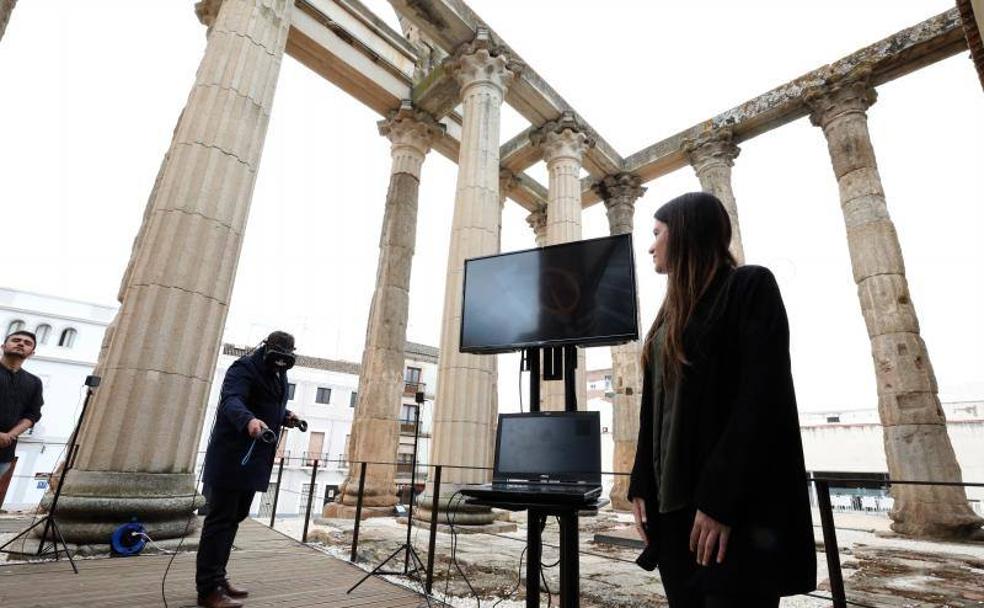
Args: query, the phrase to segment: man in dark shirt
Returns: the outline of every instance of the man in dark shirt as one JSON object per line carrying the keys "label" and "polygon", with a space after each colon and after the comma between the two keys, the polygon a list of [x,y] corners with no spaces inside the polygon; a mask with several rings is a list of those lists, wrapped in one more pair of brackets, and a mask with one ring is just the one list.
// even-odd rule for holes
{"label": "man in dark shirt", "polygon": [[26,331],[15,331],[6,337],[2,346],[2,357],[0,357],[0,478],[4,475],[10,467],[13,460],[18,436],[32,427],[40,418],[43,401],[41,379],[22,369],[23,362],[34,354],[36,339],[33,333]]}

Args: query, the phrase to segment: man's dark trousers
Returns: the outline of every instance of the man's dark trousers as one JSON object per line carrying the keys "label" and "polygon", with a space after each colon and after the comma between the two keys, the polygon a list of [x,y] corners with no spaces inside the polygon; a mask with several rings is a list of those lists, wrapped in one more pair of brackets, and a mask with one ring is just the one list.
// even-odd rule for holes
{"label": "man's dark trousers", "polygon": [[204,522],[197,556],[196,585],[199,597],[205,597],[214,591],[226,578],[226,568],[239,524],[248,517],[255,491],[218,488],[211,488],[208,497],[208,511]]}

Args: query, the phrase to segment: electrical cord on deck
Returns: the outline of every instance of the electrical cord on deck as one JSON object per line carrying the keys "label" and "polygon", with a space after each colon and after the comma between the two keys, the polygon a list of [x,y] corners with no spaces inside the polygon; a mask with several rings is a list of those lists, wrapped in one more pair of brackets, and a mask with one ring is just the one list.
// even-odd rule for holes
{"label": "electrical cord on deck", "polygon": [[[166,580],[176,555],[180,552],[181,547],[190,530],[193,521],[195,517],[195,504],[198,494],[197,489],[202,479],[205,467],[203,463],[190,496],[191,500],[188,517],[184,531],[179,540],[177,547],[169,554],[171,555],[161,580],[161,598],[165,608],[169,608],[165,592],[165,588]],[[210,442],[216,426],[219,414],[218,409],[216,409],[212,428],[210,432]],[[175,498],[182,498],[180,496]]]}
{"label": "electrical cord on deck", "polygon": [[515,585],[509,593],[492,604],[491,608],[495,608],[500,603],[506,599],[510,599],[515,594],[522,582],[522,571],[524,558],[528,548],[528,546],[521,551],[517,573],[517,581]]}
{"label": "electrical cord on deck", "polygon": [[[460,489],[449,498],[446,514],[446,519],[450,528],[452,537],[451,546],[451,556],[446,573],[446,582],[443,602],[447,604],[448,593],[450,581],[450,570],[452,562],[455,567],[476,599],[477,604],[477,608],[481,608],[481,601],[476,591],[465,574],[457,560],[456,554],[457,546],[457,532],[454,526],[454,522],[458,512],[453,510],[453,505],[455,497],[459,497],[459,507],[463,499]],[[435,502],[434,507],[437,508],[437,497],[435,497]]]}

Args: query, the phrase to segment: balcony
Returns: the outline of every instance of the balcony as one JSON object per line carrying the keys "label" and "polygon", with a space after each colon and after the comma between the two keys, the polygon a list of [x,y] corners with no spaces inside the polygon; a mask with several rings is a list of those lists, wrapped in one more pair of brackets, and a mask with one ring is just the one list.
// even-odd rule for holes
{"label": "balcony", "polygon": [[[413,419],[399,419],[400,429],[400,436],[413,436],[415,431],[415,424]],[[421,426],[419,436],[422,438],[430,437],[430,432],[421,421]]]}
{"label": "balcony", "polygon": [[412,382],[408,380],[405,380],[403,394],[404,397],[415,397],[416,392],[420,391],[426,393],[426,383],[420,382]]}

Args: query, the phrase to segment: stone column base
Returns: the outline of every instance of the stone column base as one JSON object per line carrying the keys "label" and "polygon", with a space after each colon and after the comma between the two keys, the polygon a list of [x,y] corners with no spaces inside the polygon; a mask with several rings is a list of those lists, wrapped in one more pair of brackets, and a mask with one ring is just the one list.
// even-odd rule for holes
{"label": "stone column base", "polygon": [[[984,521],[974,513],[966,503],[959,503],[963,489],[959,488],[959,493],[948,487],[932,488],[942,494],[951,494],[942,498],[938,496],[926,496],[929,492],[922,492],[923,496],[919,496],[919,491],[925,488],[910,486],[909,496],[896,498],[895,508],[889,514],[893,522],[890,527],[892,531],[898,534],[911,537],[941,539],[967,539],[982,534],[981,527]],[[906,493],[904,486],[896,485],[893,489],[893,496]]]}
{"label": "stone column base", "polygon": [[[357,507],[333,502],[325,506],[321,515],[326,518],[351,519],[355,519]],[[381,507],[377,506],[369,506],[363,505],[361,515],[361,520],[377,517],[391,517],[395,515],[394,507],[390,506]]]}
{"label": "stone column base", "polygon": [[[451,492],[446,494],[442,492],[437,501],[439,524],[447,524],[449,520],[456,526],[470,526],[491,524],[496,518],[496,514],[488,507],[465,505],[466,498],[457,493],[457,488],[447,488]],[[429,490],[418,497],[417,507],[414,511],[414,519],[428,522],[431,520],[434,503],[433,496]],[[454,499],[453,504],[449,505],[452,495]]]}
{"label": "stone column base", "polygon": [[[71,470],[66,475],[55,518],[66,541],[75,544],[107,544],[115,528],[135,519],[144,525],[148,535],[156,541],[190,535],[197,530],[197,519],[193,512],[205,504],[205,498],[197,493],[195,476],[190,473],[156,473]],[[41,505],[46,509],[50,508],[53,494],[46,494]],[[33,529],[38,536],[42,535],[43,525]]]}

